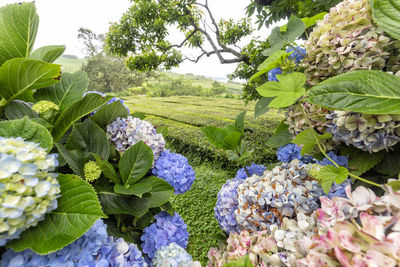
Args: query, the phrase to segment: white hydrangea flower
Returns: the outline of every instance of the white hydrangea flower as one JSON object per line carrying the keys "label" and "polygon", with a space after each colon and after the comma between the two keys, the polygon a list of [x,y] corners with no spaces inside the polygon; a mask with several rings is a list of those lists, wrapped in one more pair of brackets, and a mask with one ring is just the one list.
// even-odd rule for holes
{"label": "white hydrangea flower", "polygon": [[157,250],[152,261],[154,267],[194,267],[199,266],[199,262],[194,262],[190,254],[186,252],[187,251],[176,243],[171,243],[167,246],[164,246]]}
{"label": "white hydrangea flower", "polygon": [[113,122],[107,126],[107,137],[114,143],[117,150],[121,153],[125,152],[129,147],[135,144],[141,140],[153,150],[154,162],[157,160],[160,155],[165,149],[165,142],[164,138],[162,134],[158,134],[152,124],[146,121],[135,118],[129,116],[126,118],[118,118]]}
{"label": "white hydrangea flower", "polygon": [[8,240],[19,238],[19,234],[28,228],[35,225],[44,218],[45,213],[57,208],[57,198],[60,192],[60,187],[56,178],[57,174],[49,172],[54,170],[58,163],[56,154],[47,154],[46,151],[37,144],[25,141],[21,138],[8,138],[0,137],[0,246],[5,245]]}

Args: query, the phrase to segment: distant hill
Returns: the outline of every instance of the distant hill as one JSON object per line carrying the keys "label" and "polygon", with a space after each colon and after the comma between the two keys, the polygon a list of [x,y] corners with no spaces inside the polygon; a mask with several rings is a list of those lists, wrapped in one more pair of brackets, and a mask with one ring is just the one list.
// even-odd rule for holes
{"label": "distant hill", "polygon": [[[218,78],[210,78],[198,75],[192,74],[180,74],[169,72],[164,72],[169,76],[177,79],[182,77],[183,79],[191,81],[194,86],[199,85],[205,88],[211,88],[214,80],[216,80],[223,84],[227,87],[227,92],[232,94],[239,95],[242,93],[243,84],[231,81],[225,82]],[[81,68],[82,64],[86,63],[86,59],[81,59],[76,57],[72,55],[64,55],[55,61],[56,64],[62,65],[62,70],[65,72],[73,72],[77,71]]]}

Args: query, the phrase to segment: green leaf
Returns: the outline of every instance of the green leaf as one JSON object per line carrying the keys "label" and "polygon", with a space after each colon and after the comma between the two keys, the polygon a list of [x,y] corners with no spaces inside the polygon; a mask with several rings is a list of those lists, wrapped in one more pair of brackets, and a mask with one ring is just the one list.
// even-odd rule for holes
{"label": "green leaf", "polygon": [[223,267],[254,267],[254,266],[251,261],[248,255],[246,255],[235,261],[233,261],[223,265]]}
{"label": "green leaf", "polygon": [[35,41],[38,28],[39,20],[34,2],[24,3],[8,5],[5,6],[0,9],[0,65],[9,60],[15,58],[21,58],[28,57],[31,51]]}
{"label": "green leaf", "polygon": [[135,112],[129,115],[132,116],[134,118],[138,118],[142,120],[144,120],[146,118],[146,114],[142,112]]}
{"label": "green leaf", "polygon": [[268,107],[270,103],[273,99],[273,97],[261,97],[263,98],[259,99],[255,106],[255,112],[254,110],[255,116],[256,118],[268,112],[269,108]]}
{"label": "green leaf", "polygon": [[164,180],[160,178],[152,176],[148,177],[146,177],[142,179],[137,183],[140,184],[147,184],[152,186],[151,193],[150,191],[151,199],[150,208],[154,208],[159,207],[168,202],[173,194],[174,192],[174,187]]}
{"label": "green leaf", "polygon": [[302,20],[305,24],[306,28],[308,28],[312,26],[318,22],[318,21],[323,19],[326,14],[329,14],[326,12],[322,12],[310,18],[306,17],[308,18],[302,18]]}
{"label": "green leaf", "polygon": [[206,137],[209,142],[216,147],[220,149],[228,150],[231,149],[223,140],[226,135],[225,131],[222,129],[212,126],[208,126],[206,127],[202,127],[201,130]]}
{"label": "green leaf", "polygon": [[97,164],[100,166],[102,174],[111,181],[118,184],[122,182],[120,178],[118,177],[113,165],[106,160],[102,160],[99,155],[97,155],[92,153],[92,155],[95,159]]}
{"label": "green leaf", "polygon": [[58,178],[60,185],[61,193],[61,197],[57,199],[59,208],[46,214],[45,219],[38,223],[37,227],[32,227],[23,232],[19,239],[12,241],[7,245],[15,251],[21,251],[29,248],[39,254],[46,254],[60,249],[73,242],[81,236],[99,219],[106,217],[103,213],[95,191],[88,183],[73,175],[68,175],[60,174]]}
{"label": "green leaf", "polygon": [[153,150],[142,141],[139,142],[132,146],[122,154],[121,158],[119,162],[119,168],[124,187],[128,187],[128,185],[132,185],[136,182],[141,178],[145,176],[148,171],[151,167],[153,162]]}
{"label": "green leaf", "polygon": [[46,128],[39,124],[30,120],[26,116],[25,118],[16,120],[4,121],[0,121],[0,136],[5,137],[22,137],[26,141],[34,142],[38,144],[49,152],[52,148],[53,144],[53,140],[50,133]]}
{"label": "green leaf", "polygon": [[334,181],[338,184],[340,184],[347,179],[349,173],[346,167],[340,167],[336,168],[336,167],[331,165],[327,165],[320,169],[317,175],[317,179],[319,180],[322,187],[325,193],[328,194],[332,185]]}
{"label": "green leaf", "polygon": [[118,118],[125,118],[129,115],[127,110],[123,104],[119,101],[116,101],[112,103],[107,105],[106,105],[101,108],[93,115],[91,119],[98,124],[101,128],[106,129],[107,125],[114,121]]}
{"label": "green leaf", "polygon": [[103,160],[107,160],[109,156],[110,152],[110,147],[109,142],[105,133],[99,126],[90,119],[88,119],[81,123],[74,124],[73,129],[67,140],[66,147],[70,150],[77,150],[81,151],[94,153],[100,155]]}
{"label": "green leaf", "polygon": [[355,71],[336,76],[320,83],[308,91],[308,101],[323,107],[341,110],[359,112],[371,114],[400,114],[400,85],[400,78],[396,76],[383,72],[377,71]]}
{"label": "green leaf", "polygon": [[376,171],[382,174],[393,176],[399,174],[400,172],[400,155],[397,150],[396,153],[388,153],[384,156],[382,160],[374,169]]}
{"label": "green leaf", "polygon": [[375,22],[387,33],[396,39],[400,40],[400,0],[370,0],[371,4],[372,14]]}
{"label": "green leaf", "polygon": [[54,140],[58,140],[64,135],[74,122],[87,115],[91,113],[109,101],[111,97],[104,97],[104,99],[101,95],[94,93],[86,94],[85,97],[71,105],[58,117],[55,123],[55,126],[52,133]]}
{"label": "green leaf", "polygon": [[283,33],[283,35],[287,43],[292,43],[302,35],[306,29],[306,26],[304,22],[299,18],[293,15],[291,15],[291,16],[289,19],[286,32]]}
{"label": "green leaf", "polygon": [[58,105],[60,112],[64,111],[67,108],[72,104],[81,99],[84,93],[87,88],[89,80],[88,80],[86,72],[82,71],[80,71],[73,73],[64,73],[62,74],[60,82],[47,88],[42,89],[35,92],[34,97],[37,102],[42,100],[46,100],[51,101]]}
{"label": "green leaf", "polygon": [[59,153],[67,163],[68,165],[72,170],[75,174],[81,177],[84,177],[84,167],[85,161],[81,154],[75,153],[68,150],[63,144],[57,143],[55,144],[59,152]]}
{"label": "green leaf", "polygon": [[235,131],[231,131],[230,133],[223,138],[223,142],[228,146],[229,146],[229,149],[235,152],[238,150],[241,142],[242,134],[239,132]]}
{"label": "green leaf", "polygon": [[299,145],[303,145],[303,147],[301,151],[301,155],[309,154],[313,151],[316,144],[317,144],[317,140],[319,140],[330,139],[333,135],[327,132],[322,135],[317,134],[314,129],[310,128],[298,134],[292,142],[293,143]]}
{"label": "green leaf", "polygon": [[273,136],[268,140],[266,144],[271,147],[274,148],[278,148],[281,146],[286,145],[290,143],[292,139],[292,135],[289,131],[289,126],[282,121],[277,127]]}
{"label": "green leaf", "polygon": [[243,135],[244,131],[245,118],[247,111],[244,111],[240,113],[237,117],[235,121],[235,126],[238,132],[242,133]]}
{"label": "green leaf", "polygon": [[270,55],[257,69],[258,71],[264,70],[268,71],[278,66],[276,64],[280,62],[283,56],[284,56],[288,54],[284,51],[280,50]]}
{"label": "green leaf", "polygon": [[393,181],[386,184],[387,185],[389,186],[392,187],[393,191],[397,192],[398,191],[400,190],[400,181]]}
{"label": "green leaf", "polygon": [[32,118],[36,117],[38,115],[31,109],[32,105],[31,104],[20,100],[15,100],[10,103],[9,103],[5,109],[5,114],[7,118],[7,119],[12,120],[17,119],[21,119],[25,117]]}
{"label": "green leaf", "polygon": [[382,151],[375,153],[371,153],[357,149],[353,147],[348,146],[340,150],[340,154],[348,157],[348,168],[350,172],[357,176],[361,175],[375,166],[381,161],[385,154],[386,153]]}
{"label": "green leaf", "polygon": [[118,194],[125,195],[135,195],[139,197],[142,197],[143,194],[146,193],[150,192],[152,190],[152,186],[148,184],[141,183],[137,183],[127,188],[120,184],[116,184],[114,187],[114,192]]}
{"label": "green leaf", "polygon": [[297,100],[299,98],[305,94],[305,88],[303,87],[306,81],[306,77],[304,73],[294,72],[292,73],[277,75],[279,82],[273,81],[267,82],[257,88],[257,90],[261,96],[266,97],[275,97],[270,103],[267,107],[274,108],[282,108],[287,107],[295,103]]}
{"label": "green leaf", "polygon": [[32,54],[28,58],[41,60],[45,62],[52,63],[63,54],[65,50],[65,46],[63,45],[48,45],[50,46],[46,46],[39,48],[32,52]]}
{"label": "green leaf", "polygon": [[57,83],[61,73],[61,66],[32,59],[16,58],[17,59],[12,59],[3,64],[0,68],[0,96],[9,101],[29,91],[46,87],[51,85]]}
{"label": "green leaf", "polygon": [[103,191],[99,191],[98,196],[102,206],[103,210],[107,215],[116,214],[128,214],[139,218],[145,214],[148,210],[150,206],[151,201],[150,194],[146,194],[141,198],[134,196],[119,195],[113,192]]}
{"label": "green leaf", "polygon": [[162,209],[167,212],[172,216],[174,216],[174,210],[172,204],[169,202],[167,202],[161,206]]}

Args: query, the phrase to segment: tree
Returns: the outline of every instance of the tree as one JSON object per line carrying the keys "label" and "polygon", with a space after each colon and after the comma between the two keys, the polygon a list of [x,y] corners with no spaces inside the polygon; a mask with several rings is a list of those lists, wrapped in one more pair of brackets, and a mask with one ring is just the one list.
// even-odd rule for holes
{"label": "tree", "polygon": [[[237,21],[231,20],[221,20],[217,22],[208,4],[208,0],[133,0],[134,4],[130,8],[122,17],[119,23],[112,24],[106,38],[107,49],[110,54],[127,57],[128,68],[140,70],[154,70],[162,67],[168,70],[177,66],[185,60],[197,62],[204,56],[216,55],[222,64],[248,62],[248,57],[242,54],[237,44],[243,37],[248,36],[252,33],[251,23],[249,19],[243,18]],[[182,33],[182,41],[174,44],[167,40],[169,30],[172,26]],[[194,57],[183,55],[182,50],[183,46],[197,49],[198,55]]]}
{"label": "tree", "polygon": [[92,31],[88,28],[80,27],[78,31],[78,39],[82,39],[85,46],[85,49],[88,56],[93,57],[103,52],[104,35],[102,34],[97,34]]}

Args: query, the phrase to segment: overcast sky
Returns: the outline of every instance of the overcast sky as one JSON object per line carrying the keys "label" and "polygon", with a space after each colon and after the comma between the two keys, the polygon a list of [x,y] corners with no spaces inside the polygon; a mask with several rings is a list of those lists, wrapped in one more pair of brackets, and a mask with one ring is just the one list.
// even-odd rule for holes
{"label": "overcast sky", "polygon": [[[83,27],[88,28],[97,33],[107,33],[110,22],[118,21],[121,16],[130,6],[130,1],[126,0],[37,0],[36,5],[40,20],[39,30],[36,41],[35,47],[40,47],[45,45],[64,44],[67,48],[65,53],[73,54],[83,58],[83,45],[77,38],[77,34],[79,27]],[[215,77],[224,77],[235,69],[236,64],[227,64],[223,65],[219,63],[218,59],[214,56],[209,58],[204,58],[196,64],[190,62],[182,64],[179,68],[173,69],[174,72],[183,73],[191,73]],[[209,5],[218,20],[223,17],[224,19],[233,18],[238,19],[244,17],[245,9],[250,0],[210,0]],[[0,0],[0,6],[12,3],[21,2],[21,0]],[[260,32],[263,36],[267,37],[268,33]],[[260,35],[260,33],[255,34]]]}

